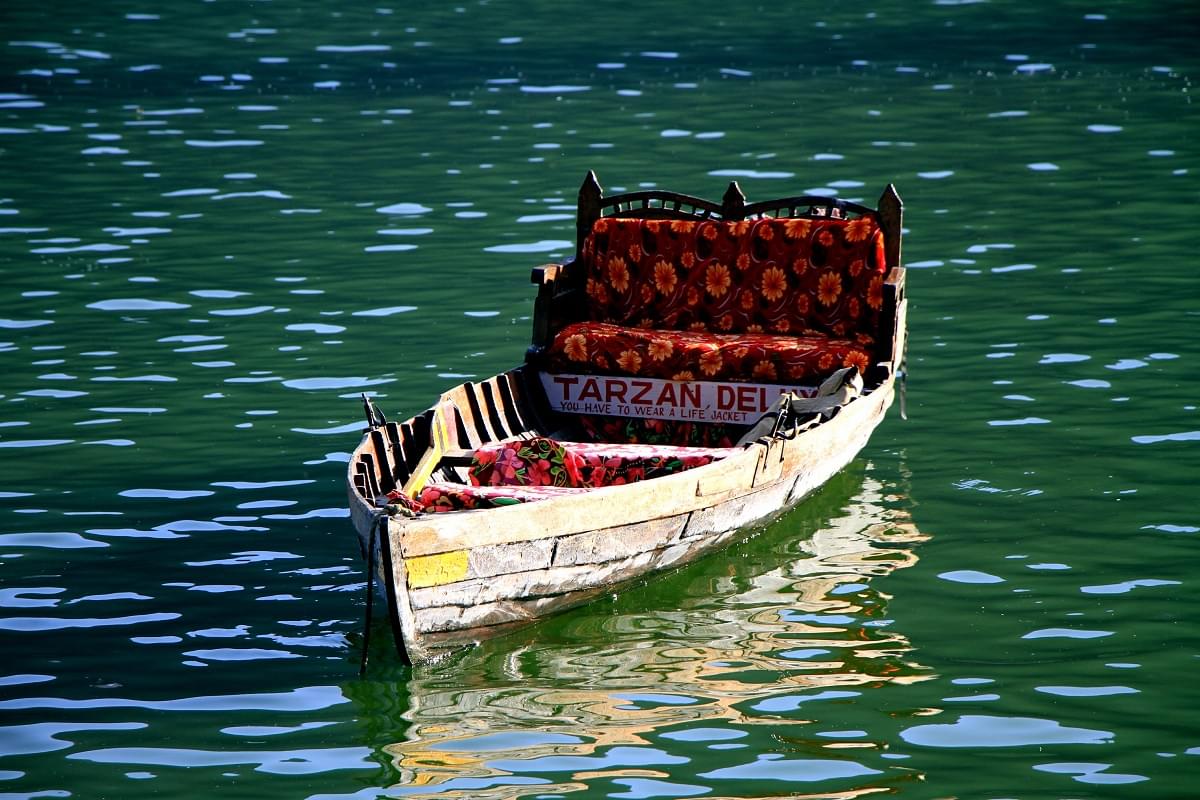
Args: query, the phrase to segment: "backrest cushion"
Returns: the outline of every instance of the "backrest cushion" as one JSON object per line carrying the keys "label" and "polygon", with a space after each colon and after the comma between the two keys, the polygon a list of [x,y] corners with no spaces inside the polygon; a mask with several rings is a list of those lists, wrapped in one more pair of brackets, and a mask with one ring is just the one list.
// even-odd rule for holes
{"label": "backrest cushion", "polygon": [[885,260],[882,232],[873,216],[852,219],[765,218],[745,221],[672,221],[611,217],[596,221],[581,250],[586,269],[589,320],[647,328],[738,333],[819,334],[842,337],[858,334],[873,336],[878,330]]}

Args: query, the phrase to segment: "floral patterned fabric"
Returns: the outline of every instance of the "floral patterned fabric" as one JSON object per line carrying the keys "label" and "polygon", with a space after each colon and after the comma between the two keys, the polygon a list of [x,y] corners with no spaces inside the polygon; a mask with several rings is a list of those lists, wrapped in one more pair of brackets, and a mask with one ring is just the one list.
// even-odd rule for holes
{"label": "floral patterned fabric", "polygon": [[582,372],[680,380],[791,382],[823,377],[840,367],[855,365],[864,373],[870,362],[871,337],[861,334],[853,340],[830,338],[819,334],[777,335],[759,333],[727,334],[630,328],[610,323],[582,322],[565,326],[555,337],[548,354],[547,367],[552,372]]}
{"label": "floral patterned fabric", "polygon": [[683,380],[789,382],[821,379],[839,367],[854,365],[865,372],[870,363],[883,305],[883,273],[886,263],[882,233],[875,218],[866,216],[851,220],[766,218],[739,222],[602,218],[595,223],[582,248],[588,299],[588,319],[558,331],[546,354],[545,369]]}
{"label": "floral patterned fabric", "polygon": [[542,437],[484,445],[475,451],[468,474],[471,484],[477,486],[552,486],[565,487],[582,485],[580,476],[583,460],[558,441]]}
{"label": "floral patterned fabric", "polygon": [[705,465],[728,454],[726,450],[687,447],[564,442],[539,437],[520,441],[485,444],[476,450],[467,476],[473,486],[539,486],[596,488],[658,477]]}
{"label": "floral patterned fabric", "polygon": [[663,446],[569,443],[566,448],[582,460],[581,478],[583,485],[596,488],[624,484],[669,475],[706,465],[727,456],[730,451],[721,449]]}
{"label": "floral patterned fabric", "polygon": [[507,505],[537,501],[586,491],[586,489],[549,486],[472,486],[439,482],[426,485],[419,494],[416,501],[425,513],[433,513],[501,507]]}
{"label": "floral patterned fabric", "polygon": [[432,513],[491,508],[546,499],[668,475],[708,464],[729,454],[729,449],[564,442],[539,437],[533,439],[484,445],[477,450],[468,473],[471,485],[437,482],[428,483],[412,500],[398,490],[389,493],[388,500],[414,513]]}
{"label": "floral patterned fabric", "polygon": [[600,415],[578,415],[578,420],[586,435],[594,442],[619,442],[698,447],[732,448],[748,427],[733,424],[711,423]]}
{"label": "floral patterned fabric", "polygon": [[882,232],[873,216],[850,219],[765,218],[747,221],[670,221],[603,217],[595,223],[583,246],[590,320],[632,327],[729,333],[818,334],[844,339],[860,331],[877,331],[883,302],[883,275],[886,265]]}

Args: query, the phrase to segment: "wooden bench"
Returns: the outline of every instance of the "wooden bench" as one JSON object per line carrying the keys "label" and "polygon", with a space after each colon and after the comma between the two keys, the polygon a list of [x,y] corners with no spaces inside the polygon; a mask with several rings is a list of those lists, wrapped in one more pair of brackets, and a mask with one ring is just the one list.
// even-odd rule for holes
{"label": "wooden bench", "polygon": [[[747,424],[784,390],[805,393],[838,368],[854,366],[863,374],[893,366],[896,317],[905,290],[900,258],[902,204],[893,186],[886,187],[876,208],[824,197],[798,196],[747,204],[737,183],[731,183],[720,204],[671,192],[649,190],[605,197],[594,173],[589,172],[579,192],[576,255],[566,262],[535,267],[531,280],[539,286],[534,315],[534,338],[526,361],[540,371],[556,410],[580,413],[584,429],[613,433],[613,418],[652,418],[663,414],[663,403],[610,402],[618,395],[632,396],[637,381],[644,397],[685,397],[702,383],[709,394],[741,398],[754,396],[742,384],[751,383],[760,389],[758,402],[736,405],[743,417],[694,419],[699,423]],[[586,384],[585,376],[604,376],[606,391],[570,398],[565,389]],[[625,422],[634,437],[645,424]]]}
{"label": "wooden bench", "polygon": [[[897,366],[905,274],[899,266],[902,206],[893,186],[887,186],[876,208],[824,197],[796,196],[748,204],[737,183],[731,183],[720,204],[659,189],[606,196],[590,171],[579,192],[576,254],[571,260],[535,268],[534,338],[526,357],[527,367],[493,386],[467,383],[444,395],[428,413],[429,441],[414,442],[389,485],[368,488],[415,512],[460,510],[534,501],[618,483],[666,475],[723,458],[735,444],[785,392],[810,396],[827,376],[848,366],[865,375]],[[373,432],[376,453],[399,452],[382,440],[400,438],[393,424]]]}

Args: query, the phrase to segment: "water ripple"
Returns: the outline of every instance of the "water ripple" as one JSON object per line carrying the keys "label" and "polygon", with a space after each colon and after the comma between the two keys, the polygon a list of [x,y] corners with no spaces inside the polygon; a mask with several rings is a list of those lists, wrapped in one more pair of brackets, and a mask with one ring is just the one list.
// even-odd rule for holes
{"label": "water ripple", "polygon": [[1130,592],[1139,587],[1152,587],[1174,585],[1180,585],[1180,581],[1153,579],[1135,579],[1112,584],[1087,586],[1081,587],[1080,592],[1087,594],[1121,594]]}
{"label": "water ripple", "polygon": [[[0,727],[0,752],[7,756],[50,752],[64,749],[74,746],[73,742],[60,738],[61,734],[80,732],[124,730],[136,730],[148,727],[146,723],[135,722],[115,723],[58,723],[45,722],[14,725]],[[47,796],[40,794],[27,797]]]}
{"label": "water ripple", "polygon": [[[319,377],[284,380],[281,384],[288,388],[306,391],[357,389],[386,384],[395,382],[396,378],[371,378],[359,376],[360,377]],[[313,432],[307,430],[303,432]]]}
{"label": "water ripple", "polygon": [[252,766],[256,771],[282,775],[307,775],[340,770],[378,770],[378,764],[371,760],[372,751],[365,747],[244,751],[149,747],[127,747],[89,750],[69,754],[66,758],[96,763],[191,768],[222,766]]}
{"label": "water ripple", "polygon": [[1034,765],[1032,769],[1047,773],[1068,775],[1078,782],[1095,785],[1119,785],[1140,782],[1150,779],[1146,776],[1133,774],[1111,773],[1105,771],[1114,765],[1107,763],[1067,762]]}
{"label": "water ripple", "polygon": [[115,299],[96,301],[87,305],[88,308],[107,311],[158,311],[179,310],[191,307],[187,304],[170,301],[153,300],[142,298],[113,298]]}
{"label": "water ripple", "polygon": [[1059,638],[1074,639],[1091,639],[1107,637],[1113,635],[1113,631],[1057,628],[1046,628],[1033,631],[1023,635],[1021,639],[1055,639]]}
{"label": "water ripple", "polygon": [[1200,441],[1200,430],[1189,431],[1160,435],[1140,435],[1131,437],[1132,441],[1139,444],[1158,444],[1163,442],[1182,441]]}
{"label": "water ripple", "polygon": [[940,573],[938,577],[942,579],[958,583],[975,584],[991,584],[1004,582],[1003,578],[989,573],[973,570],[956,570]]}
{"label": "water ripple", "polygon": [[1060,744],[1107,744],[1112,742],[1114,734],[1108,731],[1065,726],[1054,720],[1023,717],[1007,717],[983,715],[962,715],[956,722],[913,726],[902,731],[900,735],[907,742],[921,746],[947,748],[982,747],[1015,747]]}
{"label": "water ripple", "polygon": [[179,490],[144,488],[122,490],[118,493],[121,497],[151,499],[182,500],[211,496],[214,492],[207,490]]}
{"label": "water ripple", "polygon": [[203,148],[225,148],[256,147],[265,144],[264,140],[250,139],[224,139],[220,140],[198,139],[186,139],[185,144],[192,147]]}
{"label": "water ripple", "polygon": [[184,655],[204,660],[219,661],[254,661],[300,658],[304,656],[287,651],[256,648],[216,648],[188,651],[183,651]]}
{"label": "water ripple", "polygon": [[432,209],[419,203],[407,202],[401,202],[374,209],[379,213],[394,215],[407,216],[421,215],[431,212]]}
{"label": "water ripple", "polygon": [[106,618],[64,618],[42,617],[18,617],[0,618],[0,630],[6,630],[28,632],[39,632],[80,628],[93,628],[113,626],[136,625],[147,623],[168,621],[180,618],[182,614],[171,612],[153,613]]}
{"label": "water ripple", "polygon": [[574,242],[562,240],[540,240],[535,242],[495,245],[483,248],[484,252],[501,253],[542,253],[556,251],[573,251],[575,246]]}
{"label": "water ripple", "polygon": [[1066,686],[1037,686],[1036,691],[1063,697],[1097,697],[1139,693],[1139,690],[1125,686],[1098,686],[1088,687]]}
{"label": "water ripple", "polygon": [[74,443],[75,440],[67,439],[32,439],[30,440],[14,440],[0,441],[0,448],[36,448],[60,446]]}
{"label": "water ripple", "polygon": [[338,686],[321,685],[294,688],[286,691],[257,693],[195,696],[163,700],[138,700],[127,698],[114,698],[70,699],[54,697],[23,697],[0,701],[0,710],[31,710],[35,709],[74,710],[132,708],[158,711],[191,712],[244,711],[248,710],[294,712],[320,711],[349,701]]}
{"label": "water ripple", "polygon": [[781,754],[762,754],[753,761],[735,766],[699,773],[700,777],[722,780],[764,780],[784,781],[789,783],[821,781],[882,774],[882,772],[848,760],[814,759],[785,759]]}

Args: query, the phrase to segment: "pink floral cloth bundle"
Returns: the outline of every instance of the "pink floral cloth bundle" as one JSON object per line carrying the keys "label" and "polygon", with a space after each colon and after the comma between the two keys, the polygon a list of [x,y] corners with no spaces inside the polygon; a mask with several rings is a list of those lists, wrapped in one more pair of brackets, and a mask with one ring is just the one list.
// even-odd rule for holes
{"label": "pink floral cloth bundle", "polygon": [[728,455],[729,449],[681,447],[661,445],[633,445],[563,442],[543,437],[488,444],[477,449],[468,471],[469,485],[435,482],[428,484],[412,500],[398,490],[389,494],[389,500],[416,514],[487,508],[541,500],[607,486],[619,485],[677,473],[713,462]]}
{"label": "pink floral cloth bundle", "polygon": [[618,485],[672,474],[708,464],[727,455],[729,450],[717,448],[698,448],[661,445],[562,442],[542,437],[485,445],[476,450],[468,476],[473,486],[544,486],[590,488]]}

